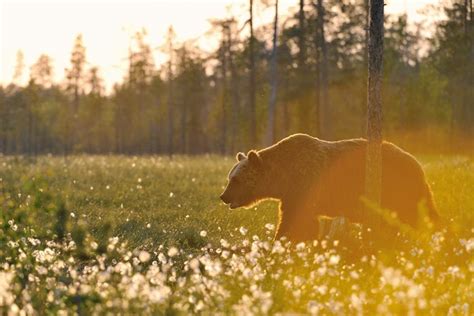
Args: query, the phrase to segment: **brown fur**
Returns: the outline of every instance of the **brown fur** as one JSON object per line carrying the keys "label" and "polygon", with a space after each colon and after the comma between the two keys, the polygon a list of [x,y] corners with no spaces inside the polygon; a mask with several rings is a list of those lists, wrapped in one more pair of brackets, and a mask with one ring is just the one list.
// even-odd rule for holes
{"label": "brown fur", "polygon": [[[276,239],[285,236],[294,241],[312,240],[318,237],[318,227],[317,216],[343,216],[354,222],[367,223],[368,219],[364,217],[363,204],[360,199],[364,194],[365,172],[365,152],[367,141],[363,139],[354,139],[331,142],[322,140],[303,134],[295,134],[284,139],[272,146],[256,152],[252,150],[247,157],[240,153],[238,157],[239,161],[233,169],[239,168],[237,173],[231,171],[228,185],[221,198],[233,208],[250,205],[263,199],[273,198],[281,201],[280,221],[277,232]],[[382,142],[382,189],[381,206],[396,213],[400,221],[415,227],[420,223],[418,208],[424,202],[431,220],[436,221],[438,217],[430,189],[421,166],[413,156],[391,143]]]}

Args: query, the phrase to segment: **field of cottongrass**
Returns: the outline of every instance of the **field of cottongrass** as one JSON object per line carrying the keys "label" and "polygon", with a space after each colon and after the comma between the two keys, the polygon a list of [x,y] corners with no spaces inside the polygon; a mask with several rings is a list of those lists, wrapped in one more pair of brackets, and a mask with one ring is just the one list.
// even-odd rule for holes
{"label": "field of cottongrass", "polygon": [[442,233],[420,234],[419,238],[406,240],[395,249],[371,252],[336,240],[322,240],[311,243],[292,245],[285,240],[273,241],[278,205],[274,202],[265,202],[252,209],[229,210],[218,200],[233,160],[216,156],[176,157],[171,161],[165,157],[150,157],[84,156],[71,158],[41,157],[34,161],[17,157],[0,157],[0,314],[179,314],[221,314],[260,315],[282,313],[322,315],[427,314],[473,315],[474,308],[474,161],[467,157],[442,156],[420,157],[434,192],[435,199],[442,215],[449,222],[455,238]]}

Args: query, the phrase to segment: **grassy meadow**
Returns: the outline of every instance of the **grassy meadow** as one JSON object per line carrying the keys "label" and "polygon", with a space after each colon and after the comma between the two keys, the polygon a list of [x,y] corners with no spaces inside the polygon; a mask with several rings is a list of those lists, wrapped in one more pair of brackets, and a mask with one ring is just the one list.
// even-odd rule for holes
{"label": "grassy meadow", "polygon": [[377,255],[362,255],[357,259],[350,259],[337,241],[325,241],[295,245],[272,240],[277,219],[277,202],[267,201],[252,209],[229,210],[218,198],[226,183],[227,172],[234,162],[233,158],[216,156],[174,157],[79,156],[66,158],[44,156],[34,160],[17,157],[0,157],[0,313],[53,314],[125,313],[168,314],[261,314],[292,313],[333,315],[374,314],[432,314],[473,315],[474,308],[474,159],[462,156],[419,156],[434,192],[435,200],[442,216],[451,222],[457,238],[450,240],[440,233],[409,241],[403,249],[386,250]]}

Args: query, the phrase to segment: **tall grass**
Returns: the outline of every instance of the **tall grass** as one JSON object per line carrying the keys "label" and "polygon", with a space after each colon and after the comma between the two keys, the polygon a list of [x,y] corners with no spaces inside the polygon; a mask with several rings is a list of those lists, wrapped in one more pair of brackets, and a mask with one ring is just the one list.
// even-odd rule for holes
{"label": "tall grass", "polygon": [[343,242],[322,240],[304,244],[293,245],[285,240],[273,241],[277,212],[276,202],[265,202],[250,210],[241,209],[230,211],[218,201],[232,159],[215,156],[163,158],[151,157],[84,156],[67,159],[42,157],[33,163],[18,157],[0,157],[0,312],[39,314],[141,313],[152,314],[272,314],[277,312],[319,314],[402,314],[406,313],[468,315],[473,314],[474,290],[474,214],[474,162],[468,157],[440,156],[421,157],[442,216],[452,223],[457,237],[453,240],[438,232],[423,240],[407,239],[402,247],[386,249],[379,253],[359,253],[360,249]]}

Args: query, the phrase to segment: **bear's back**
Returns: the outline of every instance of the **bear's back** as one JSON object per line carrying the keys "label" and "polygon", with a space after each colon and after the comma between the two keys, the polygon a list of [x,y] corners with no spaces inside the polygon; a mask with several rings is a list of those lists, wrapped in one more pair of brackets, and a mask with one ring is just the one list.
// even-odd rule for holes
{"label": "bear's back", "polygon": [[[327,156],[328,161],[316,185],[318,204],[322,212],[330,216],[348,216],[352,221],[364,222],[361,199],[365,192],[366,153],[367,143],[366,139],[351,139],[330,143]],[[382,171],[381,206],[396,212],[401,220],[415,226],[418,218],[418,207],[423,201],[428,204],[432,204],[432,197],[421,166],[414,157],[397,146],[389,142],[382,142]]]}

